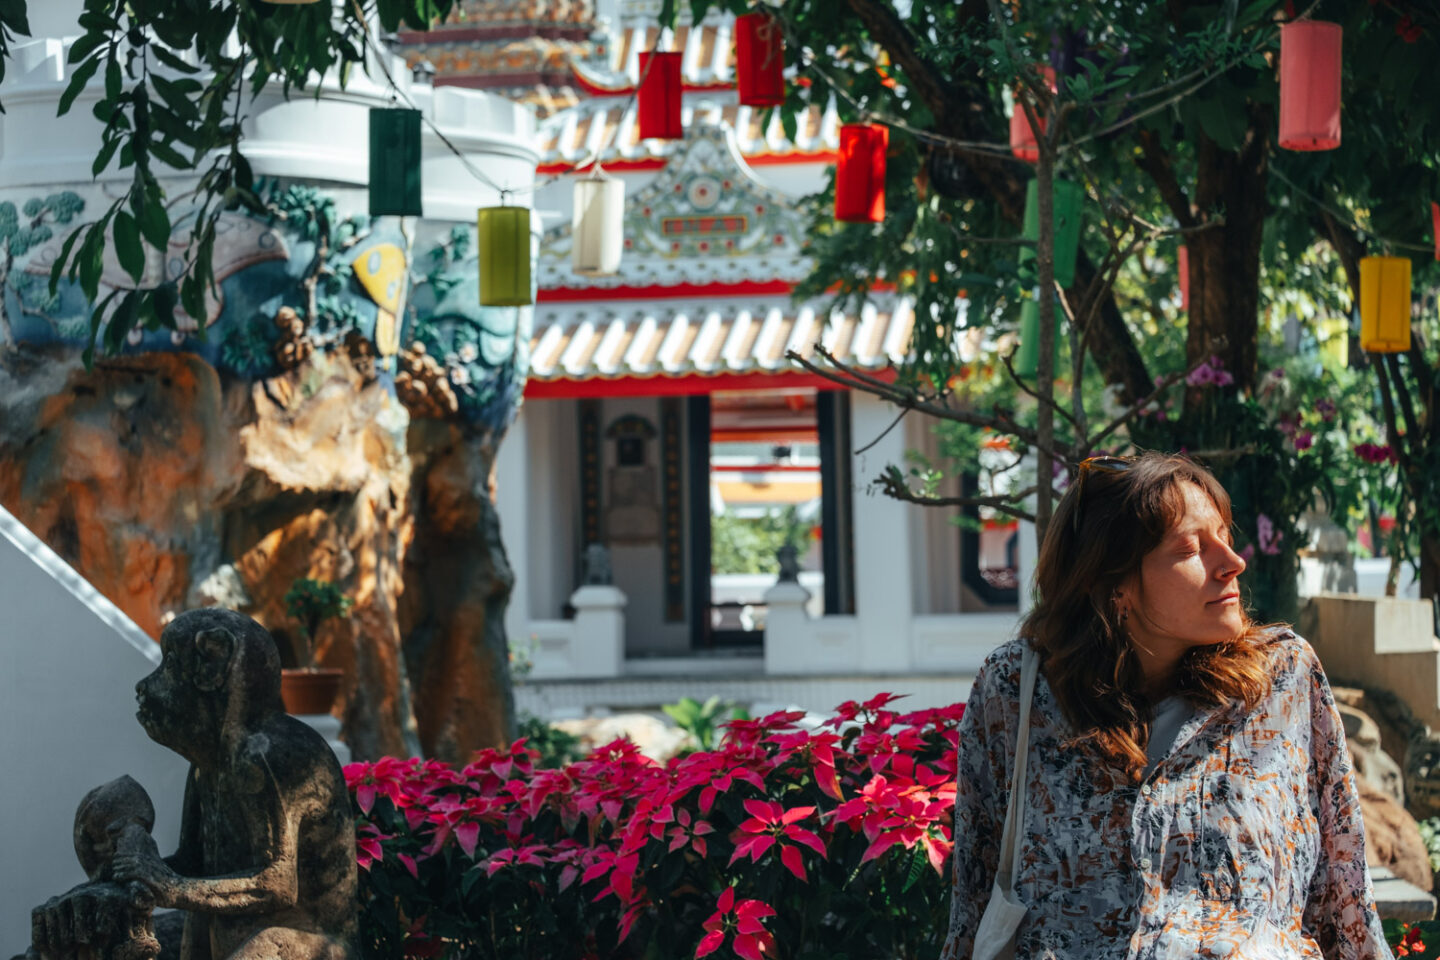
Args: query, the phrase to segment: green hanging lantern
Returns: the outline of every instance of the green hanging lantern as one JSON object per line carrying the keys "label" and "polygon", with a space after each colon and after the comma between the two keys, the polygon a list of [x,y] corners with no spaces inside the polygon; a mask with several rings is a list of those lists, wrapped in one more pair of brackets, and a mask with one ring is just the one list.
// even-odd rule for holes
{"label": "green hanging lantern", "polygon": [[[1054,253],[1054,277],[1061,287],[1068,288],[1073,284],[1083,215],[1084,190],[1078,184],[1057,178],[1053,181]],[[1039,242],[1038,180],[1031,179],[1027,187],[1023,238]],[[1034,263],[1037,255],[1034,248],[1024,247],[1018,255],[1022,282],[1034,283],[1036,270]]]}
{"label": "green hanging lantern", "polygon": [[[1038,299],[1028,298],[1022,302],[1020,322],[1019,345],[1013,364],[1016,374],[1022,378],[1033,379],[1038,373],[1039,325],[1040,316]],[[1051,369],[1055,374],[1059,374],[1061,329],[1059,305],[1057,303],[1055,318],[1054,363]]]}
{"label": "green hanging lantern", "polygon": [[369,112],[369,212],[371,216],[393,215],[404,216],[422,216],[421,147],[421,114],[419,110],[391,108],[371,108]]}
{"label": "green hanging lantern", "polygon": [[480,303],[484,306],[520,306],[533,304],[531,276],[531,210],[527,207],[500,206],[479,209],[477,213]]}

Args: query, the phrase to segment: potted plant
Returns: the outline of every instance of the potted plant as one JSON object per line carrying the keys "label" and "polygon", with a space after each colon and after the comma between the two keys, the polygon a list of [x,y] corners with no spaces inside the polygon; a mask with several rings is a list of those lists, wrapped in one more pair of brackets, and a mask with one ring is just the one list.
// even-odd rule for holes
{"label": "potted plant", "polygon": [[282,670],[282,698],[289,713],[299,715],[329,714],[339,690],[344,671],[339,669],[318,667],[315,661],[315,641],[321,626],[329,619],[343,617],[353,605],[353,601],[331,582],[299,577],[284,597],[287,613],[298,625],[295,653],[300,667]]}

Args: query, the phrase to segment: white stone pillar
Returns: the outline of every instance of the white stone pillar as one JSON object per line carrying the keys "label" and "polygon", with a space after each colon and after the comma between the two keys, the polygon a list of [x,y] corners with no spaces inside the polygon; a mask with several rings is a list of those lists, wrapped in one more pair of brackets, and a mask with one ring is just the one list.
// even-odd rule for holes
{"label": "white stone pillar", "polygon": [[812,625],[805,608],[812,594],[797,582],[781,580],[770,588],[764,596],[767,611],[763,645],[765,674],[770,675],[795,674],[814,672],[817,661]]}
{"label": "white stone pillar", "polygon": [[895,407],[869,394],[854,393],[851,405],[851,436],[855,448],[871,447],[852,456],[855,597],[859,644],[859,669],[866,672],[890,672],[910,670],[912,663],[911,639],[913,615],[912,567],[914,560],[907,509],[920,509],[870,490],[870,484],[889,463],[903,467],[906,450],[903,429],[889,429],[898,413]]}
{"label": "white stone pillar", "polygon": [[586,585],[576,590],[569,600],[575,609],[573,650],[571,660],[575,677],[616,677],[622,674],[624,666],[625,632],[624,608],[627,602],[625,594],[617,587],[606,585]]}
{"label": "white stone pillar", "polygon": [[523,404],[520,412],[500,443],[496,456],[495,506],[499,517],[501,538],[515,581],[505,614],[505,631],[511,643],[527,642],[530,635],[529,537],[531,528],[528,519],[529,481],[529,449],[526,412]]}

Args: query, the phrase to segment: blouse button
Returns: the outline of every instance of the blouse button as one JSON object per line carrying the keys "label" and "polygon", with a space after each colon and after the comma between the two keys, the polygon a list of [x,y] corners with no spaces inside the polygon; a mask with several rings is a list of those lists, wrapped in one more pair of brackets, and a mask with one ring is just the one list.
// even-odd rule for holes
{"label": "blouse button", "polygon": [[1150,858],[1146,857],[1141,859],[1139,862],[1139,867],[1143,870],[1149,871],[1153,863]]}
{"label": "blouse button", "polygon": [[1152,792],[1152,786],[1148,783],[1142,785],[1141,789],[1141,793],[1146,796],[1149,796]]}

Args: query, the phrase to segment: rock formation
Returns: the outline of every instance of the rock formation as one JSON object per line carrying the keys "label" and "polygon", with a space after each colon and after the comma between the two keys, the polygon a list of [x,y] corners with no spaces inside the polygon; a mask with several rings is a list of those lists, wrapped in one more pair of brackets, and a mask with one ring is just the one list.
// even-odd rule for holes
{"label": "rock formation", "polygon": [[[335,582],[355,602],[348,618],[328,622],[315,640],[319,665],[343,668],[347,680],[336,708],[356,759],[421,752],[462,762],[477,747],[505,745],[514,732],[502,614],[512,580],[501,544],[490,479],[495,451],[514,413],[526,372],[517,310],[479,308],[475,263],[453,231],[428,252],[429,275],[411,276],[408,240],[378,220],[336,216],[333,201],[309,187],[273,185],[266,195],[273,208],[292,211],[281,228],[237,214],[216,259],[222,290],[208,318],[130,338],[119,355],[80,363],[89,307],[67,282],[44,310],[12,291],[0,304],[16,343],[0,353],[0,502],[153,636],[182,608],[213,603],[234,606],[269,627],[284,650],[297,626],[287,616],[283,596],[299,577]],[[426,376],[456,401],[439,408],[422,398],[398,396],[394,340],[425,360]],[[364,257],[401,265],[397,275],[367,276],[372,285],[405,292],[395,320],[348,269]],[[329,231],[333,241],[316,247],[296,233],[315,210],[310,230]],[[37,272],[54,253],[43,247],[33,253]],[[17,261],[12,276],[32,268]]]}

